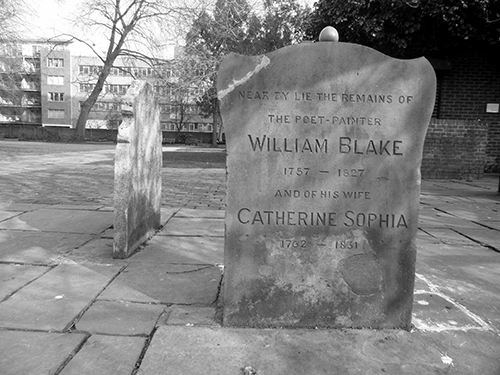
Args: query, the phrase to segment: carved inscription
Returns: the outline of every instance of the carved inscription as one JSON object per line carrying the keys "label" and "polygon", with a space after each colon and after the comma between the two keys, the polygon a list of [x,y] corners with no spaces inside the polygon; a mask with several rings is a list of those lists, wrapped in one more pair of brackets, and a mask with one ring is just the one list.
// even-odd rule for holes
{"label": "carved inscription", "polygon": [[318,212],[292,211],[252,210],[249,208],[241,208],[237,214],[237,219],[241,224],[256,225],[295,226],[328,226],[335,227],[339,226],[350,227],[366,227],[371,228],[375,227],[386,228],[408,228],[407,220],[404,215],[391,213],[368,213],[349,211],[340,214],[336,212]]}
{"label": "carved inscription", "polygon": [[[329,139],[315,139],[283,138],[270,137],[266,135],[258,136],[248,135],[249,142],[253,151],[260,152],[300,153],[323,153],[327,154],[329,151],[328,147]],[[340,137],[337,141],[338,147],[337,149],[339,153],[349,154],[350,153],[356,154],[377,155],[402,156],[401,148],[403,141],[399,140],[360,140],[348,137]]]}
{"label": "carved inscription", "polygon": [[[273,153],[280,154],[279,159],[289,163],[280,166],[279,173],[285,177],[284,182],[300,180],[314,185],[314,181],[331,181],[335,184],[344,181],[349,185],[359,179],[376,178],[365,166],[352,167],[366,158],[396,158],[404,156],[406,144],[402,139],[386,139],[372,135],[384,132],[372,133],[367,138],[363,129],[382,129],[390,123],[391,119],[385,119],[379,115],[366,116],[366,105],[375,106],[401,106],[411,104],[414,95],[387,93],[313,92],[267,91],[238,91],[238,99],[244,101],[290,101],[307,103],[316,102],[316,113],[309,113],[303,110],[287,113],[269,113],[263,116],[265,122],[263,128],[268,130],[263,132],[246,134],[249,151],[255,153]],[[263,210],[250,207],[241,207],[237,212],[237,223],[246,226],[310,227],[330,227],[349,229],[368,228],[409,229],[409,223],[406,215],[396,212],[365,212],[348,209],[337,211],[269,209]],[[351,189],[297,188],[282,187],[274,190],[273,199],[280,203],[280,207],[286,207],[287,201],[358,202],[374,200],[371,191]],[[310,239],[280,239],[279,247],[286,249],[307,249],[311,243]],[[333,248],[341,250],[357,249],[359,245],[356,239],[334,241]],[[340,164],[330,165],[320,160],[329,160],[327,155],[343,157],[335,160],[349,160],[349,168]],[[293,127],[301,127],[312,130],[304,138],[287,136],[287,128],[290,134],[296,134]],[[311,156],[318,159],[318,163],[298,164],[302,154],[310,161]],[[332,105],[349,108],[338,113],[332,113]],[[322,134],[337,134],[333,136],[320,137]],[[335,127],[334,133],[328,127]]]}
{"label": "carved inscription", "polygon": [[323,93],[301,92],[290,92],[276,91],[272,92],[268,91],[238,91],[238,98],[242,100],[284,100],[307,101],[311,101],[315,100],[322,101],[328,101],[344,103],[367,103],[390,104],[394,103],[405,104],[409,104],[414,97],[411,95],[378,94],[372,93],[368,94],[364,93]]}

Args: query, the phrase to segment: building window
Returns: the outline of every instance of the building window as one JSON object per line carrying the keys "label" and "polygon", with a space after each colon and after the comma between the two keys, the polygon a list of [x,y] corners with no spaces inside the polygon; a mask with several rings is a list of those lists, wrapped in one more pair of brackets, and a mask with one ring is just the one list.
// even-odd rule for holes
{"label": "building window", "polygon": [[47,78],[47,84],[50,85],[63,85],[64,83],[64,76],[59,76],[49,75]]}
{"label": "building window", "polygon": [[63,119],[65,116],[65,110],[61,109],[48,109],[48,118],[55,119]]}
{"label": "building window", "polygon": [[33,56],[38,57],[40,54],[41,50],[41,46],[35,45],[33,45],[32,48],[32,52]]}
{"label": "building window", "polygon": [[80,83],[79,86],[79,92],[90,92],[94,90],[95,84],[85,83]]}
{"label": "building window", "polygon": [[89,74],[89,66],[84,65],[80,65],[79,68],[80,75],[81,74]]}
{"label": "building window", "polygon": [[88,65],[79,65],[79,72],[80,74],[89,75],[99,75],[103,68],[102,66]]}
{"label": "building window", "polygon": [[59,102],[64,101],[64,93],[56,92],[49,92],[48,95],[48,100],[51,101]]}
{"label": "building window", "polygon": [[47,58],[47,67],[59,68],[64,67],[64,59],[60,58]]}
{"label": "building window", "polygon": [[92,110],[97,111],[118,111],[122,108],[121,107],[119,102],[111,102],[97,101],[94,105],[92,109]]}

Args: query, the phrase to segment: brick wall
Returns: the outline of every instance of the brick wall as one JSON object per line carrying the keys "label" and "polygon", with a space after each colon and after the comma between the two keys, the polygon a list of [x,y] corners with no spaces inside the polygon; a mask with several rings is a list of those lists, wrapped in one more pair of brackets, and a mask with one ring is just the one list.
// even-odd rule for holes
{"label": "brick wall", "polygon": [[[438,82],[438,96],[434,113],[438,119],[463,120],[470,124],[476,124],[481,133],[486,123],[487,129],[487,143],[484,156],[484,168],[486,172],[500,171],[500,114],[486,113],[486,103],[500,103],[500,60],[496,57],[486,54],[481,55],[475,54],[470,54],[465,56],[453,57],[448,60],[451,64],[451,70],[437,70]],[[456,131],[455,127],[450,125],[443,128],[443,137],[454,137],[454,133],[446,134],[447,130]],[[472,140],[469,146],[470,151],[474,155],[472,159],[476,160],[478,150],[471,150],[476,141]],[[429,144],[437,142],[434,138]],[[458,164],[457,159],[450,161]],[[463,151],[459,154],[463,156]]]}
{"label": "brick wall", "polygon": [[488,139],[488,125],[477,121],[457,120],[445,120],[432,118],[425,140],[422,165],[421,169],[423,178],[431,178],[478,179],[482,177],[484,170],[484,163]]}

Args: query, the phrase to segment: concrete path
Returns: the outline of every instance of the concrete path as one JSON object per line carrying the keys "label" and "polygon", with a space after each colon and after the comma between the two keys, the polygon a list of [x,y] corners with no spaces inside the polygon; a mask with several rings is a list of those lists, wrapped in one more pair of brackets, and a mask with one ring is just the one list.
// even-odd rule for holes
{"label": "concrete path", "polygon": [[[498,176],[490,176],[478,181],[423,181],[422,187],[417,272],[412,331],[243,329],[221,328],[216,309],[223,269],[225,171],[221,169],[189,168],[164,168],[163,187],[162,229],[128,260],[112,260],[112,170],[113,146],[94,146],[49,150],[38,144],[19,142],[14,153],[8,141],[0,141],[0,354],[0,374],[229,374],[475,374],[500,375],[500,197],[497,193]],[[31,154],[25,145],[33,145]]]}

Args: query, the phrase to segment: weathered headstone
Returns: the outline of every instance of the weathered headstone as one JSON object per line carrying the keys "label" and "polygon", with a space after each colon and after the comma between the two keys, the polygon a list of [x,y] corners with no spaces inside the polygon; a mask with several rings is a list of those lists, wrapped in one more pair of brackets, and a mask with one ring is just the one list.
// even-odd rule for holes
{"label": "weathered headstone", "polygon": [[420,167],[424,137],[431,116],[435,94],[435,73],[425,58],[405,61],[391,58],[367,47],[348,43],[322,42],[287,47],[263,56],[250,57],[232,54],[223,59],[218,78],[218,92],[227,141],[228,165],[223,319],[226,326],[279,327],[340,327],[410,328],[413,295],[420,184]]}
{"label": "weathered headstone", "polygon": [[124,97],[122,107],[123,122],[118,129],[117,144],[115,158],[115,180],[114,203],[115,217],[114,222],[115,234],[114,238],[113,257],[118,258],[125,258],[131,255],[137,247],[155,232],[160,227],[162,153],[159,105],[154,95],[153,88],[150,84],[144,81],[134,81]]}

